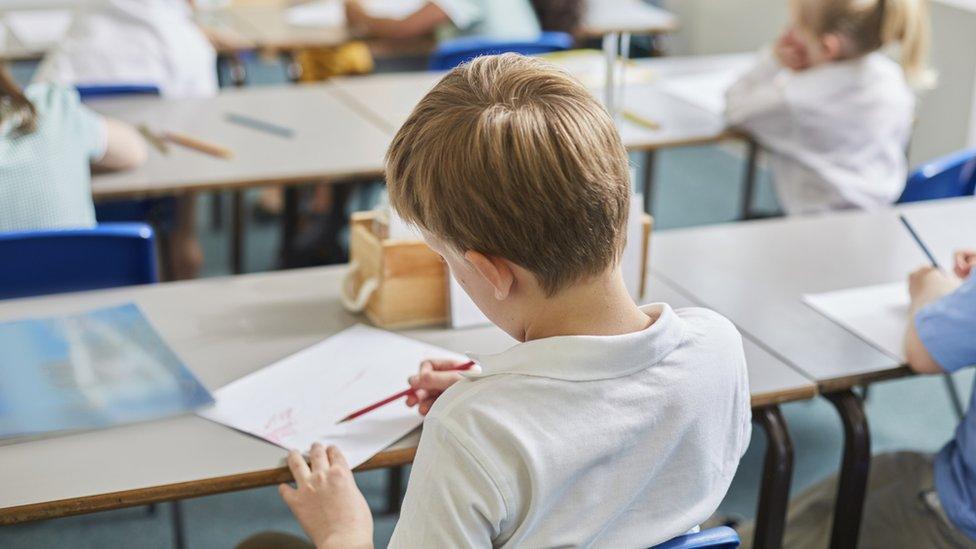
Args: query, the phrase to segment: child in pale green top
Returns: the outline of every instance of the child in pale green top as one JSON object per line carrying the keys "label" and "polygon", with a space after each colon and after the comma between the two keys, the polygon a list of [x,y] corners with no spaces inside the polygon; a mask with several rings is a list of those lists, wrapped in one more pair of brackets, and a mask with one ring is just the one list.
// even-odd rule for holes
{"label": "child in pale green top", "polygon": [[75,89],[47,84],[35,84],[22,91],[15,84],[4,67],[0,65],[0,232],[58,228],[85,228],[96,224],[90,185],[90,172],[92,168],[107,170],[132,168],[144,162],[146,155],[145,143],[129,125],[98,115],[81,104]]}
{"label": "child in pale green top", "polygon": [[425,36],[435,32],[439,40],[462,36],[482,36],[494,38],[531,38],[537,36],[541,29],[531,0],[430,0],[419,9],[402,20],[370,16],[357,0],[347,0],[345,4],[348,25],[357,33],[371,37],[401,39]]}

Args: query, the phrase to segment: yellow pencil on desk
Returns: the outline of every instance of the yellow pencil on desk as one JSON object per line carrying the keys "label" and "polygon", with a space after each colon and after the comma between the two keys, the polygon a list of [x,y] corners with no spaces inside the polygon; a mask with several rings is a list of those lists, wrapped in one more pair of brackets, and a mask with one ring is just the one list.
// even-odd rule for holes
{"label": "yellow pencil on desk", "polygon": [[137,127],[139,131],[148,142],[162,154],[168,154],[168,146],[166,141],[162,136],[152,131],[146,124],[141,124]]}
{"label": "yellow pencil on desk", "polygon": [[653,130],[657,130],[661,129],[661,125],[657,122],[629,110],[623,110],[622,115],[626,120]]}
{"label": "yellow pencil on desk", "polygon": [[163,134],[167,140],[173,143],[221,158],[228,159],[233,158],[234,154],[233,151],[220,145],[212,143],[179,133],[167,131]]}

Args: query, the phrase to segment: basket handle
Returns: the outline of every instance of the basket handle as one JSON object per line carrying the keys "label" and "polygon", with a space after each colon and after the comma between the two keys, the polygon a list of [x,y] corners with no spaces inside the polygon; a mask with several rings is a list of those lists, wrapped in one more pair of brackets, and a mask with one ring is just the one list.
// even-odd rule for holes
{"label": "basket handle", "polygon": [[360,285],[358,292],[353,291],[355,276],[358,272],[360,268],[358,261],[352,260],[343,279],[340,295],[342,304],[346,310],[352,313],[361,313],[372,295],[377,289],[379,285],[378,277],[373,277],[366,280]]}

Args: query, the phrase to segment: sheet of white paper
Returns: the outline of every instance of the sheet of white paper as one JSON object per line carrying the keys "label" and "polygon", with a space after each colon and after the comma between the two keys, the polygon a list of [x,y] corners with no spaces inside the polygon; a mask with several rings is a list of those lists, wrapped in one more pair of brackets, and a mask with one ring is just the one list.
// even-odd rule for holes
{"label": "sheet of white paper", "polygon": [[903,339],[908,320],[909,298],[906,282],[897,282],[887,284],[849,289],[818,294],[803,295],[804,302],[822,314],[898,361],[904,362]]}
{"label": "sheet of white paper", "polygon": [[719,115],[723,114],[725,107],[725,93],[742,72],[741,66],[724,70],[673,76],[662,80],[662,87],[668,93],[707,111]]}
{"label": "sheet of white paper", "polygon": [[[345,14],[342,0],[318,0],[298,5],[286,10],[285,18],[289,25],[311,27],[342,27],[346,25]],[[403,19],[424,5],[421,0],[367,0],[361,3],[365,10],[373,16],[396,19]]]}
{"label": "sheet of white paper", "polygon": [[357,410],[406,388],[406,378],[417,372],[420,363],[427,358],[445,358],[467,361],[466,357],[398,335],[358,324],[321,342],[227,385],[214,393],[216,405],[199,413],[203,417],[252,434],[285,448],[307,451],[313,442],[337,445],[344,453],[351,466],[357,466],[419,426],[422,420],[416,410],[407,408],[402,401],[391,403],[352,421],[336,424],[340,419]]}
{"label": "sheet of white paper", "polygon": [[4,18],[7,26],[20,42],[26,46],[44,46],[54,44],[61,40],[67,31],[72,21],[73,15],[70,10],[52,9],[39,9],[37,10],[20,10],[7,12]]}
{"label": "sheet of white paper", "polygon": [[[642,262],[643,238],[643,202],[642,195],[633,195],[630,210],[627,226],[627,243],[621,259],[621,266],[628,290],[635,300],[639,300],[640,279]],[[456,329],[489,324],[489,320],[476,305],[452,275],[449,278],[448,298],[450,311],[450,326]]]}

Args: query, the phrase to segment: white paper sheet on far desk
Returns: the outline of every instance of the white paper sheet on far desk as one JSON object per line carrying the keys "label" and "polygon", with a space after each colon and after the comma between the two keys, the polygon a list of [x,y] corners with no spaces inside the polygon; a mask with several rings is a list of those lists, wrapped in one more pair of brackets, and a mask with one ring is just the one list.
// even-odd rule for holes
{"label": "white paper sheet on far desk", "polygon": [[908,320],[909,298],[906,282],[892,283],[803,296],[803,301],[822,314],[898,361],[904,362],[903,340]]}
{"label": "white paper sheet on far desk", "polygon": [[716,115],[723,115],[725,108],[725,93],[743,71],[743,67],[734,67],[725,70],[672,76],[662,80],[662,86],[665,91],[673,96],[683,100]]}
{"label": "white paper sheet on far desk", "polygon": [[[297,5],[286,10],[285,18],[290,25],[308,27],[344,27],[346,23],[344,7],[342,0],[317,0]],[[371,16],[396,19],[403,19],[424,5],[421,0],[367,0],[361,3],[365,9]]]}
{"label": "white paper sheet on far desk", "polygon": [[422,419],[415,409],[407,408],[402,401],[389,404],[354,420],[341,424],[336,423],[350,413],[406,388],[406,377],[416,373],[423,359],[440,357],[467,361],[466,357],[401,336],[359,324],[265,368],[237,380],[214,392],[216,406],[198,413],[203,417],[254,435],[285,448],[307,451],[313,442],[338,445],[354,468],[421,425]]}

